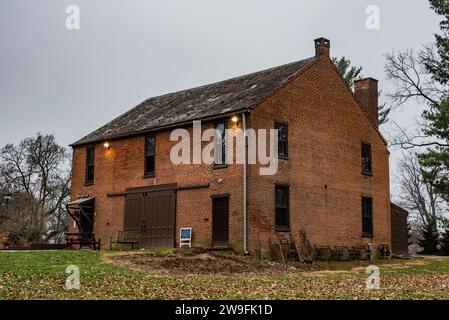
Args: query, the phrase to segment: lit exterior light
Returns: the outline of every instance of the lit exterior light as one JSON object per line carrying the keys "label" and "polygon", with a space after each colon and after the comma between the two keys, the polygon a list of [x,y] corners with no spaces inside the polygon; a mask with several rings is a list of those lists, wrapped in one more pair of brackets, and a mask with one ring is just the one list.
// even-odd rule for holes
{"label": "lit exterior light", "polygon": [[236,124],[238,124],[239,120],[238,116],[233,116],[231,119],[232,122]]}
{"label": "lit exterior light", "polygon": [[109,150],[110,148],[110,143],[108,142],[104,142],[103,146],[105,146],[103,147]]}

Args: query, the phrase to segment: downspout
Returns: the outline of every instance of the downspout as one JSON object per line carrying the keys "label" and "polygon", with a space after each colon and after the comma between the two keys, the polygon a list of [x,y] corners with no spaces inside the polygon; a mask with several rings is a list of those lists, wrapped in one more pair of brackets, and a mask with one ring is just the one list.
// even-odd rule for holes
{"label": "downspout", "polygon": [[246,113],[244,112],[242,113],[243,129],[243,184],[243,229],[244,235],[243,233],[244,251],[244,255],[248,255],[247,246],[247,132]]}

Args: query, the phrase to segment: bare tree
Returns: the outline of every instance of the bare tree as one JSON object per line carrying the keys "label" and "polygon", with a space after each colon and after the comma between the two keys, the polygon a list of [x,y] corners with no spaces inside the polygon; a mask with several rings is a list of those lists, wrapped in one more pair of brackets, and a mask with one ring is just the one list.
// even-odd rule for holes
{"label": "bare tree", "polygon": [[398,177],[400,189],[400,194],[399,198],[401,206],[402,206],[410,211],[409,219],[412,224],[420,227],[428,225],[432,222],[442,218],[445,201],[435,192],[435,188],[430,181],[426,180],[426,173],[420,165],[417,155],[412,153],[406,153],[404,156],[399,165],[399,175]]}
{"label": "bare tree", "polygon": [[66,218],[65,205],[70,194],[70,181],[71,177],[70,166],[70,159],[66,149],[57,144],[53,135],[43,135],[39,133],[36,137],[28,138],[24,140],[17,146],[9,144],[2,148],[0,152],[0,173],[3,186],[12,196],[9,205],[8,222],[7,226],[14,226],[14,231],[22,232],[24,237],[31,241],[39,241],[58,240],[66,229]]}
{"label": "bare tree", "polygon": [[447,94],[447,88],[437,85],[433,79],[431,74],[427,71],[426,64],[430,59],[434,59],[434,49],[430,45],[416,55],[412,49],[398,54],[392,53],[386,55],[386,62],[385,69],[387,77],[394,83],[397,91],[387,94],[392,101],[394,106],[400,106],[404,104],[408,101],[414,98],[432,104],[437,104],[441,97]]}
{"label": "bare tree", "polygon": [[[449,95],[449,86],[438,82],[429,71],[429,66],[437,63],[438,59],[438,55],[433,45],[428,45],[417,53],[411,50],[397,54],[393,52],[386,55],[386,61],[385,70],[387,77],[395,86],[396,90],[387,94],[387,96],[391,102],[391,108],[394,109],[404,106],[407,102],[414,99],[422,103],[424,111],[432,106],[439,106],[442,100]],[[418,122],[418,128],[411,132],[397,126],[397,133],[394,137],[390,139],[392,145],[398,145],[405,149],[410,149],[416,147],[442,146],[447,147],[447,143],[423,133],[426,131],[428,125],[425,121]]]}

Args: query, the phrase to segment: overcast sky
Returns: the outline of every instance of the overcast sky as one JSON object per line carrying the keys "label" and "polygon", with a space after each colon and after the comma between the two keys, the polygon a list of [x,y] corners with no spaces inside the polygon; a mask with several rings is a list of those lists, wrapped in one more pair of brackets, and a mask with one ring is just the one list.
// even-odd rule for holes
{"label": "overcast sky", "polygon": [[[364,66],[363,75],[379,78],[381,91],[387,92],[393,89],[384,76],[385,53],[419,47],[433,39],[433,33],[438,31],[438,17],[431,12],[427,0],[340,0],[263,1],[259,0],[190,0],[162,0],[158,1],[126,0],[0,0],[0,147],[9,141],[15,143],[38,132],[55,134],[58,142],[66,146],[92,131],[149,97],[213,82],[298,60],[314,55],[313,39],[322,36],[331,39],[331,56],[347,56],[355,65]],[[418,103],[412,103],[403,110],[393,113],[393,120],[403,125],[413,125],[415,116],[423,110]],[[67,5],[76,4],[80,10],[80,30],[68,30],[65,25]],[[367,16],[366,9],[370,4],[380,7],[380,30],[369,30],[364,26]],[[392,149],[391,163],[393,176],[400,151]],[[387,126],[383,130],[386,136],[391,128]]]}

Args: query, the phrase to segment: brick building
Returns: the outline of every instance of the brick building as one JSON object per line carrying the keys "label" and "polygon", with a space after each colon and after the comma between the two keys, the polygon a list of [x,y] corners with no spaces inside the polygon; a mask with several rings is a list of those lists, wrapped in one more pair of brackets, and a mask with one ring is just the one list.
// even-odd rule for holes
{"label": "brick building", "polygon": [[[311,58],[217,83],[149,99],[73,144],[73,167],[72,198],[74,207],[84,207],[83,215],[75,215],[81,210],[75,210],[70,222],[70,232],[94,232],[102,241],[103,246],[109,246],[109,240],[119,230],[140,230],[143,234],[141,247],[176,246],[179,241],[179,228],[192,227],[193,247],[227,246],[250,252],[256,249],[268,247],[269,243],[291,239],[299,240],[301,231],[313,245],[342,245],[391,244],[390,200],[389,195],[389,153],[384,140],[378,129],[378,98],[377,80],[370,78],[356,81],[354,93],[339,75],[330,58],[330,41],[321,37],[315,41],[316,55]],[[173,164],[169,154],[177,141],[170,141],[170,133],[177,128],[184,128],[193,136],[192,124],[194,120],[202,120],[202,129],[215,128],[219,135],[224,128],[248,130],[253,129],[277,129],[279,133],[279,161],[277,173],[273,175],[261,175],[259,170],[262,164]],[[245,154],[246,147],[234,152]]]}

